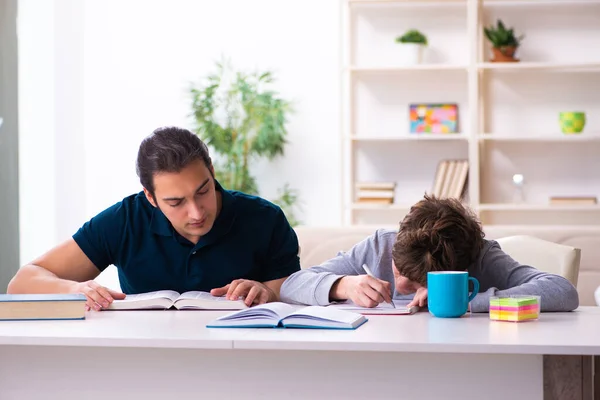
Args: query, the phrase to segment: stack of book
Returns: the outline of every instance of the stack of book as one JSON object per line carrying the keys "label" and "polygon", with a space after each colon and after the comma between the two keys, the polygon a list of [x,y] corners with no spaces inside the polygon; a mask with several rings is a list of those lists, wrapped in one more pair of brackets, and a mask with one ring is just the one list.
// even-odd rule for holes
{"label": "stack of book", "polygon": [[438,165],[431,194],[439,198],[456,198],[461,201],[466,191],[469,165],[467,160],[442,160]]}
{"label": "stack of book", "polygon": [[355,186],[356,186],[357,199],[355,200],[359,203],[382,204],[392,204],[394,201],[394,195],[396,186],[396,182],[357,182]]}
{"label": "stack of book", "polygon": [[550,196],[550,204],[553,205],[597,205],[597,200],[596,196]]}

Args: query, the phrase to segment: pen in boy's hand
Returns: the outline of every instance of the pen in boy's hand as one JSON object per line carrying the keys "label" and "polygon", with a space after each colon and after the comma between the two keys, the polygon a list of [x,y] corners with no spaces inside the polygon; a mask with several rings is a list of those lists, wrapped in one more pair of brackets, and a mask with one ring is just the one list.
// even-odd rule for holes
{"label": "pen in boy's hand", "polygon": [[[364,263],[362,267],[368,275],[372,277],[377,279],[372,272],[369,267],[365,264]],[[392,300],[389,304],[395,309],[396,308]]]}

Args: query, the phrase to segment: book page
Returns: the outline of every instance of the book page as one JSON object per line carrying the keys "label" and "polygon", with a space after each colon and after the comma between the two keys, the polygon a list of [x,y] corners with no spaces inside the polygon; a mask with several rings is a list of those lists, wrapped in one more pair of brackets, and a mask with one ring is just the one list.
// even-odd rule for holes
{"label": "book page", "polygon": [[179,297],[179,293],[175,291],[169,290],[162,290],[158,291],[136,294],[128,294],[124,300],[117,300],[122,303],[150,300],[162,298],[167,299],[174,301]]}
{"label": "book page", "polygon": [[177,292],[169,290],[158,291],[136,294],[128,294],[124,300],[114,300],[106,310],[123,310],[146,309],[167,309],[171,307],[174,301],[179,295]]}
{"label": "book page", "polygon": [[232,301],[223,296],[212,296],[209,292],[197,291],[189,291],[181,294],[177,299],[178,300],[196,299],[212,301]]}
{"label": "book page", "polygon": [[241,297],[240,300],[229,300],[224,296],[212,296],[209,292],[197,291],[190,291],[181,294],[174,302],[176,308],[181,309],[195,309],[214,310],[243,309],[248,308]]}
{"label": "book page", "polygon": [[262,319],[266,318],[279,320],[294,312],[297,308],[288,304],[280,302],[272,302],[253,307],[230,314],[218,318],[217,320],[231,320],[240,319],[247,320]]}
{"label": "book page", "polygon": [[301,323],[306,326],[325,326],[336,327],[342,325],[351,326],[365,317],[357,313],[331,307],[315,306],[309,306],[292,313],[285,318],[285,320],[288,324]]}
{"label": "book page", "polygon": [[349,311],[358,312],[362,314],[379,314],[383,315],[400,314],[411,314],[418,311],[419,307],[415,306],[410,308],[406,307],[411,300],[395,300],[393,301],[395,308],[391,304],[384,302],[375,307],[371,308],[362,307],[357,305],[350,300],[342,303],[335,303],[326,307],[331,308],[335,308]]}

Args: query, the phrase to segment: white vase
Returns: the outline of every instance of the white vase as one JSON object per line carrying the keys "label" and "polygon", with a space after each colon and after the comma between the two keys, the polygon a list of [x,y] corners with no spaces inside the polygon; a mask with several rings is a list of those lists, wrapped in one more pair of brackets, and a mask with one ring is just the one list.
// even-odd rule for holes
{"label": "white vase", "polygon": [[421,64],[423,60],[424,45],[415,43],[404,43],[400,45],[401,49],[401,63],[404,65],[412,65]]}

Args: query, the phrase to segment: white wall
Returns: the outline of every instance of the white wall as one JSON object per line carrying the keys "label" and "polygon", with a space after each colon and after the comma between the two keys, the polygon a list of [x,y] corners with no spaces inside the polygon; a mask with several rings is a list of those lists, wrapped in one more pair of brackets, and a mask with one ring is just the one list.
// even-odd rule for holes
{"label": "white wall", "polygon": [[286,181],[300,192],[303,212],[300,216],[305,224],[334,225],[341,223],[340,197],[341,188],[339,92],[340,45],[339,3],[334,0],[308,0],[300,2],[269,0],[170,1],[126,0],[56,0],[52,3],[20,0],[19,6],[21,109],[21,262],[25,262],[68,237],[87,219],[131,193],[142,190],[134,170],[138,143],[157,126],[174,125],[192,128],[187,85],[213,71],[214,63],[223,55],[229,57],[236,67],[274,71],[278,82],[276,87],[284,97],[293,101],[296,112],[290,117],[289,142],[285,157],[269,164],[261,162],[254,167],[263,196],[272,198]]}

